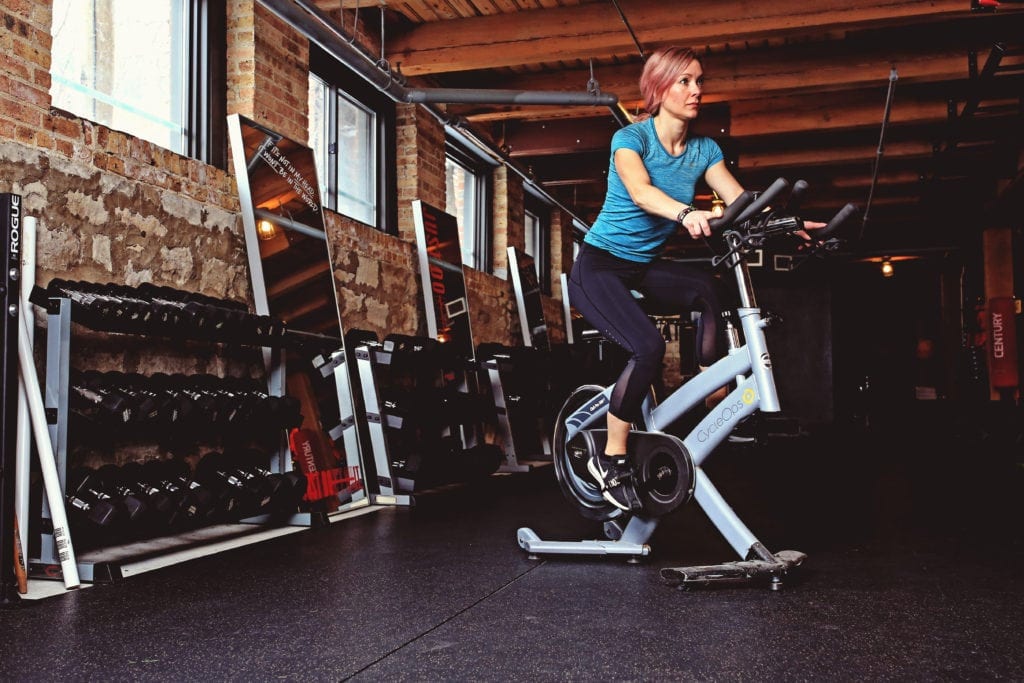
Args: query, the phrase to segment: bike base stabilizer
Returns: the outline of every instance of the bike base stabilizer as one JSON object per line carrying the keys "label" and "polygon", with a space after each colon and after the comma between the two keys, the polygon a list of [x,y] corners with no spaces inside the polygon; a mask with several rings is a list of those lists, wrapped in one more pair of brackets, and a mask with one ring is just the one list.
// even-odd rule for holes
{"label": "bike base stabilizer", "polygon": [[660,570],[663,582],[682,590],[726,584],[767,583],[771,590],[781,590],[784,579],[790,570],[801,565],[807,555],[798,551],[786,550],[774,554],[771,559],[758,559],[731,562],[715,565],[667,568]]}

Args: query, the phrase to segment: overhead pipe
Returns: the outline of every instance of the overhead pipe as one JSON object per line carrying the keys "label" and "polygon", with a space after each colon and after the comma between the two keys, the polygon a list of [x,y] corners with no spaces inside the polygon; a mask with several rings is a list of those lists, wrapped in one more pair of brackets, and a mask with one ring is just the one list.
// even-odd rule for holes
{"label": "overhead pipe", "polygon": [[406,87],[405,77],[391,70],[385,60],[374,58],[318,8],[305,0],[259,0],[266,8],[298,30],[392,100],[398,102],[422,105],[444,125],[449,132],[463,138],[470,137],[477,147],[514,172],[538,192],[581,224],[586,223],[554,198],[513,162],[504,151],[470,131],[464,120],[449,115],[432,105],[443,103],[576,105],[607,106],[620,126],[628,124],[629,120],[615,95],[594,90],[579,92],[450,89],[446,88],[416,89]]}
{"label": "overhead pipe", "polygon": [[484,89],[480,90],[443,88],[431,88],[427,89],[412,89],[406,90],[403,101],[410,103],[447,103],[492,104],[557,105],[574,105],[613,106],[618,103],[618,97],[613,94],[594,92],[525,91]]}

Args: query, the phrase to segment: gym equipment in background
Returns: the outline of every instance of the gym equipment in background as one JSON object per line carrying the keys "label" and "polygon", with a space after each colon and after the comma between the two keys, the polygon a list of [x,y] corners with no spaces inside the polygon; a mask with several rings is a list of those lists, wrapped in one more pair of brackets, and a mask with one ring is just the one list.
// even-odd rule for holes
{"label": "gym equipment in background", "polygon": [[501,451],[497,446],[485,443],[479,437],[484,423],[491,421],[493,408],[485,396],[466,393],[463,375],[477,371],[475,361],[464,358],[452,347],[431,338],[390,334],[381,343],[364,337],[356,350],[362,397],[375,469],[375,478],[381,494],[396,504],[411,504],[411,494],[448,483],[469,482],[494,473],[500,465]]}
{"label": "gym equipment in background", "polygon": [[544,316],[539,279],[533,257],[513,246],[507,248],[508,262],[508,271],[513,287],[524,346],[545,350],[549,350],[551,346],[548,336],[548,327]]}

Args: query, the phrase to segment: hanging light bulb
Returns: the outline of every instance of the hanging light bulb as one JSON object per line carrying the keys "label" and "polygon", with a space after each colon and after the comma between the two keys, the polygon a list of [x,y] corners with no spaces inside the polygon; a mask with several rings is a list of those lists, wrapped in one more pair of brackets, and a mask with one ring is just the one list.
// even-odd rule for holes
{"label": "hanging light bulb", "polygon": [[881,263],[881,270],[883,277],[888,278],[892,277],[894,273],[894,269],[892,263],[888,257],[884,257]]}
{"label": "hanging light bulb", "polygon": [[275,225],[270,221],[266,219],[263,219],[257,222],[257,234],[260,240],[272,240],[277,234],[277,230]]}

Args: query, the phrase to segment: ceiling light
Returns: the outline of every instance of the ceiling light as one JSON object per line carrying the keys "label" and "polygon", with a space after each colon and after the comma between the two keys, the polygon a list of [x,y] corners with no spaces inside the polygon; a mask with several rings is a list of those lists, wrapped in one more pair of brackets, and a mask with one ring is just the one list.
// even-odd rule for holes
{"label": "ceiling light", "polygon": [[270,240],[277,236],[277,230],[275,224],[265,218],[257,222],[257,234],[260,240]]}
{"label": "ceiling light", "polygon": [[888,257],[884,257],[881,263],[881,270],[883,277],[888,278],[892,277],[894,273],[894,269],[892,263]]}

